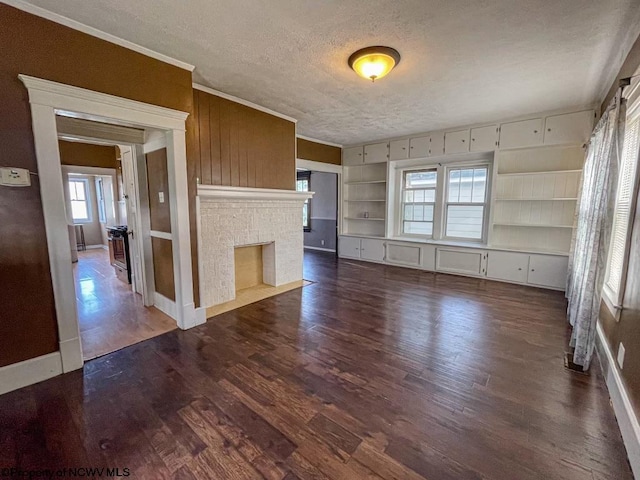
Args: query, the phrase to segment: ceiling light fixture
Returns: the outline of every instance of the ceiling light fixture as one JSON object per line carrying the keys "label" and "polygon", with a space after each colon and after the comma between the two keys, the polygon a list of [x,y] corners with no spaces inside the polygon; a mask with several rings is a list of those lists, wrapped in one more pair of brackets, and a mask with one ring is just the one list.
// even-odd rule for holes
{"label": "ceiling light fixture", "polygon": [[351,55],[348,60],[349,65],[356,73],[364,78],[372,80],[372,82],[385,76],[400,62],[400,55],[398,51],[392,48],[383,46],[372,46],[358,50]]}

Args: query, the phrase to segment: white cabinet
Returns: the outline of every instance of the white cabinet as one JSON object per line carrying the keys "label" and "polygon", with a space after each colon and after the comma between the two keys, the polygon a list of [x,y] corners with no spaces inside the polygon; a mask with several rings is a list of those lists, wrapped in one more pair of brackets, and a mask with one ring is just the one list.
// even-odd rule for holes
{"label": "white cabinet", "polygon": [[389,144],[387,143],[377,143],[379,144],[364,145],[364,163],[376,163],[387,162],[388,158]]}
{"label": "white cabinet", "polygon": [[529,264],[529,254],[523,253],[495,251],[488,252],[487,267],[487,277],[489,278],[511,282],[526,283]]}
{"label": "white cabinet", "polygon": [[420,246],[416,245],[387,242],[387,251],[386,262],[399,265],[413,266],[417,267],[420,266]]}
{"label": "white cabinet", "polygon": [[594,111],[585,111],[546,117],[545,121],[544,144],[582,144],[587,142],[593,128],[594,116]]}
{"label": "white cabinet", "polygon": [[432,271],[436,270],[436,245],[422,245],[421,248],[421,268],[425,270]]}
{"label": "white cabinet", "polygon": [[363,163],[363,147],[362,146],[358,147],[345,148],[343,151],[343,165],[357,165]]}
{"label": "white cabinet", "polygon": [[445,136],[444,132],[438,132],[440,133],[435,133],[430,136],[430,145],[429,156],[439,156],[445,154]]}
{"label": "white cabinet", "polygon": [[531,254],[529,260],[528,283],[534,285],[561,289],[565,289],[568,270],[568,257],[562,256],[543,255]]}
{"label": "white cabinet", "polygon": [[385,242],[382,240],[363,238],[361,241],[360,252],[360,256],[362,259],[375,261],[380,262],[384,261],[385,253]]}
{"label": "white cabinet", "polygon": [[353,237],[339,236],[339,253],[341,257],[356,258],[360,258],[361,239]]}
{"label": "white cabinet", "polygon": [[486,266],[487,252],[482,250],[453,248],[445,247],[438,247],[436,250],[436,271],[478,276],[484,276],[486,272]]}
{"label": "white cabinet", "polygon": [[381,262],[384,260],[385,252],[385,241],[381,239],[379,240],[375,239],[351,237],[347,236],[339,236],[339,253],[340,257],[359,259]]}
{"label": "white cabinet", "polygon": [[469,144],[470,132],[467,128],[467,130],[462,130],[445,133],[445,143],[444,154],[451,154],[464,153],[469,151]]}
{"label": "white cabinet", "polygon": [[471,129],[471,135],[470,152],[483,152],[494,151],[497,147],[498,130],[497,125],[489,125],[491,126],[480,127]]}
{"label": "white cabinet", "polygon": [[423,136],[423,137],[410,138],[410,150],[409,154],[410,158],[421,158],[428,157],[430,153],[431,141],[431,136]]}
{"label": "white cabinet", "polygon": [[499,147],[502,149],[525,147],[539,145],[543,143],[543,118],[532,119],[501,124],[500,131]]}
{"label": "white cabinet", "polygon": [[409,149],[410,151],[409,139],[405,139],[401,140],[391,141],[389,145],[389,160],[400,160],[409,158]]}

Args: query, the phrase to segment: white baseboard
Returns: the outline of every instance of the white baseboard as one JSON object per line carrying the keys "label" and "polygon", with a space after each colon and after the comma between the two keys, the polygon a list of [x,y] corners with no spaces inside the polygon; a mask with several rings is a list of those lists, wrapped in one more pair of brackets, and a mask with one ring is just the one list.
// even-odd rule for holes
{"label": "white baseboard", "polygon": [[154,292],[154,306],[167,315],[175,320],[177,319],[177,307],[175,301],[171,300],[157,292]]}
{"label": "white baseboard", "polygon": [[334,253],[337,251],[334,249],[330,249],[318,247],[308,246],[304,246],[304,249],[321,251]]}
{"label": "white baseboard", "polygon": [[103,249],[108,250],[108,245],[98,244],[96,245],[88,245],[84,248],[86,248],[86,250],[95,249]]}
{"label": "white baseboard", "polygon": [[640,479],[640,425],[627,391],[620,374],[616,366],[614,358],[600,324],[597,327],[596,348],[612,403],[615,415],[617,419],[632,470],[635,477]]}
{"label": "white baseboard", "polygon": [[63,373],[60,351],[31,359],[6,366],[0,368],[0,395],[21,388],[43,381]]}

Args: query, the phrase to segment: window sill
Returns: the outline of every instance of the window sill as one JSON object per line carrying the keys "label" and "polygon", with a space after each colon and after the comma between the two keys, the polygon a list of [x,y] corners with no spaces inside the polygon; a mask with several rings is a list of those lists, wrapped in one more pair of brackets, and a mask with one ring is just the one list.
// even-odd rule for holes
{"label": "window sill", "polygon": [[615,296],[611,290],[604,285],[602,292],[601,299],[603,301],[612,317],[614,318],[616,322],[619,322],[622,309],[623,309],[621,305],[617,305],[617,300],[613,300]]}

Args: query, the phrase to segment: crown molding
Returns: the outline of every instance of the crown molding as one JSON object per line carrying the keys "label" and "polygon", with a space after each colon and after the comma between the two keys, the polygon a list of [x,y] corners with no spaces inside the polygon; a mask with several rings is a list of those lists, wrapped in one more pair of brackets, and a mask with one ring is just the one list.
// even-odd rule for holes
{"label": "crown molding", "polygon": [[54,22],[95,37],[123,47],[133,51],[191,72],[195,69],[194,65],[181,61],[126,40],[71,19],[38,6],[33,5],[22,0],[0,0],[0,2],[23,11]]}
{"label": "crown molding", "polygon": [[249,200],[295,201],[303,202],[313,196],[314,192],[306,192],[291,190],[270,189],[226,186],[214,185],[198,185],[197,190],[197,196],[204,200],[212,199],[233,200],[231,201]]}
{"label": "crown molding", "polygon": [[340,144],[330,142],[321,140],[314,138],[298,134],[296,137],[305,140],[316,143],[330,146],[339,148],[343,148],[344,147]]}
{"label": "crown molding", "polygon": [[214,89],[194,82],[192,85],[194,89],[202,91],[206,93],[226,99],[263,112],[297,124],[297,119],[278,112],[246,100]]}

